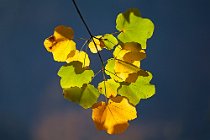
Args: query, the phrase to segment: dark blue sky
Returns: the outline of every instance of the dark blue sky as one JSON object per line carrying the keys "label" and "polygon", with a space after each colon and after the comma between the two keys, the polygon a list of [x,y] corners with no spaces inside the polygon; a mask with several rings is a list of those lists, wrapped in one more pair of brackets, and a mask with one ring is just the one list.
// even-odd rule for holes
{"label": "dark blue sky", "polygon": [[[143,61],[143,68],[152,72],[154,77],[153,82],[156,86],[156,94],[153,98],[143,101],[137,106],[139,115],[138,119],[132,121],[128,130],[123,134],[119,136],[109,136],[103,132],[96,130],[91,120],[91,110],[85,111],[76,105],[63,99],[62,92],[59,83],[59,78],[56,74],[59,68],[62,64],[54,62],[50,53],[47,53],[43,45],[43,40],[51,34],[55,26],[62,24],[71,26],[75,31],[75,36],[87,38],[89,37],[70,0],[15,0],[11,1],[5,0],[1,0],[0,9],[0,47],[1,51],[0,60],[0,139],[7,140],[56,140],[60,139],[65,140],[69,139],[80,140],[110,139],[131,140],[187,140],[210,139],[210,54],[210,0],[204,0],[199,1],[191,0],[107,0],[105,1],[93,0],[86,1],[82,0],[76,0],[79,6],[83,15],[92,31],[95,35],[112,32],[116,32],[115,25],[115,20],[118,13],[134,7],[139,8],[143,16],[151,19],[155,25],[155,31],[153,36],[148,42],[147,59]],[[97,68],[100,62],[95,59],[92,66]],[[107,58],[107,52],[104,52],[104,58]]]}

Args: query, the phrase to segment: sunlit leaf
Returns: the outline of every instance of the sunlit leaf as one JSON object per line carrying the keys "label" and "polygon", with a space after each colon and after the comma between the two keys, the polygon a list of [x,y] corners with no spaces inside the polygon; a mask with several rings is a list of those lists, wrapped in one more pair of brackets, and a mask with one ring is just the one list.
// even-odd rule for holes
{"label": "sunlit leaf", "polygon": [[106,49],[109,50],[113,49],[118,43],[118,40],[111,34],[106,34],[100,39],[102,40],[104,44]]}
{"label": "sunlit leaf", "polygon": [[54,36],[53,35],[44,40],[44,45],[46,49],[48,52],[52,52],[54,49],[55,44],[57,43]]}
{"label": "sunlit leaf", "polygon": [[95,36],[92,41],[88,44],[88,48],[89,47],[91,52],[93,53],[97,53],[97,48],[99,52],[100,51],[105,47],[105,46],[103,41],[101,41],[101,37],[103,36],[99,35],[97,36]]}
{"label": "sunlit leaf", "polygon": [[120,13],[117,17],[116,22],[116,26],[117,30],[121,32],[118,36],[118,39],[124,43],[129,42],[137,42],[142,45],[142,49],[146,49],[146,43],[147,39],[151,37],[153,33],[154,29],[154,25],[150,19],[144,18],[141,17],[139,11],[138,13],[138,9],[130,9],[124,13]]}
{"label": "sunlit leaf", "polygon": [[[97,53],[97,50],[98,48],[98,51],[100,51],[104,48],[108,49],[106,50],[110,50],[112,49],[118,44],[118,40],[111,34],[104,34],[106,35],[101,36],[103,35],[100,35],[93,37],[92,41],[88,44],[88,48],[89,47],[91,52],[93,53]],[[97,49],[95,48],[97,47]]]}
{"label": "sunlit leaf", "polygon": [[135,82],[135,78],[136,80],[137,78],[142,72],[142,70],[138,67],[136,65],[140,65],[140,62],[138,61],[135,62],[135,65],[134,65],[130,63],[120,60],[112,58],[108,60],[107,59],[107,63],[105,67],[105,73],[108,75],[113,79],[119,82]]}
{"label": "sunlit leaf", "polygon": [[60,62],[65,62],[68,56],[72,51],[76,50],[76,43],[72,40],[70,39],[73,39],[74,33],[71,27],[67,27],[62,25],[56,27],[53,35],[46,39],[45,38],[44,45],[47,50],[48,51],[52,53],[53,55],[54,60]]}
{"label": "sunlit leaf", "polygon": [[74,87],[78,87],[80,88],[84,85],[82,84],[87,84],[91,81],[93,76],[94,76],[94,72],[91,70],[87,68],[82,68],[82,63],[80,62],[72,62],[66,65],[62,66],[58,72],[58,74],[61,78],[60,83],[62,88],[64,89]]}
{"label": "sunlit leaf", "polygon": [[96,88],[92,85],[88,84],[86,84],[82,86],[82,88],[77,87],[73,87],[66,89],[64,89],[64,96],[66,99],[79,104],[81,106],[86,109],[92,107],[92,105],[96,103],[98,98],[100,94]]}
{"label": "sunlit leaf", "polygon": [[139,43],[131,42],[127,42],[129,43],[122,44],[121,46],[119,45],[116,47],[113,53],[113,54],[115,58],[126,62],[126,63],[130,63],[135,66],[140,67],[140,61],[146,57],[146,55],[145,51],[141,49],[141,47]]}
{"label": "sunlit leaf", "polygon": [[53,48],[53,49],[52,53],[55,61],[61,62],[65,62],[68,56],[72,51],[76,50],[76,45],[74,41],[72,40],[66,40],[58,42],[57,42]]}
{"label": "sunlit leaf", "polygon": [[122,82],[124,80],[120,77],[116,75],[118,74],[116,74],[114,69],[115,65],[115,61],[114,58],[110,58],[112,59],[108,59],[107,62],[107,63],[105,67],[105,73],[111,77],[113,79],[114,79],[119,82]]}
{"label": "sunlit leaf", "polygon": [[117,97],[112,98],[108,101],[107,105],[105,102],[100,102],[92,106],[92,118],[94,122],[97,129],[107,131],[107,133],[112,134],[116,134],[124,132],[127,128],[129,126],[128,121],[131,120],[135,119],[137,117],[137,113],[135,107],[130,104],[127,99],[121,96],[117,96]]}
{"label": "sunlit leaf", "polygon": [[148,72],[149,75],[145,77],[143,76],[138,76],[138,78],[135,83],[132,83],[128,85],[125,84],[120,87],[122,88],[119,88],[118,92],[119,94],[128,98],[130,103],[134,104],[132,105],[137,105],[141,99],[145,99],[149,98],[155,94],[155,86],[151,84],[150,83],[150,82],[152,78],[152,74]]}
{"label": "sunlit leaf", "polygon": [[110,79],[106,80],[108,81],[103,81],[98,84],[98,88],[99,92],[100,92],[106,96],[107,98],[114,97],[117,95],[117,89],[119,88],[120,84],[116,82],[114,81],[116,80]]}
{"label": "sunlit leaf", "polygon": [[88,54],[86,52],[82,51],[74,50],[76,51],[73,51],[69,54],[67,59],[66,62],[69,63],[74,61],[78,61],[81,62],[83,67],[86,67],[90,65],[90,60]]}
{"label": "sunlit leaf", "polygon": [[[117,76],[121,78],[122,80],[123,78],[123,81],[127,82],[126,80],[129,76],[131,74],[138,73],[141,69],[138,67],[130,63],[120,60],[115,59],[117,60],[115,60],[114,70]],[[140,62],[139,63],[140,65]]]}

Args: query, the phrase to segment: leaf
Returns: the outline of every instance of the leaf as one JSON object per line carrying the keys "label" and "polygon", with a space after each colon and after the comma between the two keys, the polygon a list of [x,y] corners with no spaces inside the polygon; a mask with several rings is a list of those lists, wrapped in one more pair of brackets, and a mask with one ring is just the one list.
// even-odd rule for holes
{"label": "leaf", "polygon": [[65,41],[61,41],[55,44],[54,49],[52,52],[53,56],[55,61],[61,62],[65,62],[68,56],[72,51],[76,50],[76,45],[74,41],[72,40],[63,40]]}
{"label": "leaf", "polygon": [[82,88],[75,87],[67,88],[69,89],[64,89],[64,98],[66,98],[66,99],[71,101],[77,103],[84,108],[87,109],[91,107],[92,107],[92,105],[96,103],[98,98],[100,94],[98,91],[93,85],[89,84],[86,84],[82,86]]}
{"label": "leaf", "polygon": [[[98,48],[98,51],[101,51],[105,45],[104,44],[102,40],[101,42],[101,37],[103,36],[99,35],[97,36],[95,36],[92,41],[88,44],[88,48],[89,47],[91,52],[93,53],[97,53],[97,50]],[[97,47],[97,49],[95,48]]]}
{"label": "leaf", "polygon": [[119,82],[122,82],[124,80],[120,77],[116,75],[118,74],[116,74],[114,69],[115,65],[115,61],[114,58],[111,58],[107,60],[107,63],[105,67],[105,73],[111,77],[113,79],[114,79]]}
{"label": "leaf", "polygon": [[74,50],[76,51],[71,51],[73,52],[69,54],[67,59],[66,62],[68,63],[76,61],[78,61],[82,63],[82,67],[88,67],[90,64],[90,60],[87,53],[83,51]]}
{"label": "leaf", "polygon": [[114,57],[130,63],[134,63],[135,61],[139,61],[143,60],[146,56],[146,55],[145,51],[141,49],[141,45],[139,43],[133,42],[130,42],[122,44],[123,45],[118,47],[118,49],[117,47],[113,53]]}
{"label": "leaf", "polygon": [[[114,81],[116,80],[110,79],[106,80],[108,81],[103,81],[98,84],[98,88],[99,92],[100,92],[106,96],[108,98],[115,97],[117,94],[117,89],[119,88],[120,84],[116,82]],[[106,91],[105,89],[106,86]],[[105,83],[105,87],[104,85]]]}
{"label": "leaf", "polygon": [[68,56],[72,51],[76,50],[76,43],[72,40],[70,39],[73,39],[74,33],[71,27],[67,27],[62,25],[55,27],[54,35],[50,36],[49,38],[45,39],[44,44],[46,50],[52,53],[55,61],[61,62],[65,62]]}
{"label": "leaf", "polygon": [[106,34],[100,39],[102,40],[104,44],[106,49],[109,50],[113,49],[118,43],[118,40],[111,34]]}
{"label": "leaf", "polygon": [[[135,74],[135,73],[137,74],[141,69],[138,67],[130,63],[120,60],[116,59],[115,62],[114,70],[115,70],[116,75],[122,79],[124,80],[122,81],[129,82],[127,81],[126,80],[129,76],[131,74]],[[139,64],[137,65],[140,65],[140,63],[138,60]]]}
{"label": "leaf", "polygon": [[[91,42],[89,43],[88,47],[89,47],[91,52],[93,53],[97,53],[97,50],[98,48],[98,51],[100,51],[104,48],[107,48],[105,49],[110,50],[114,48],[114,45],[115,47],[118,43],[118,40],[111,34],[106,34],[102,36],[102,35],[95,36]],[[97,47],[97,49],[95,48]]]}
{"label": "leaf", "polygon": [[123,61],[127,63],[131,63],[129,64],[136,66],[140,68],[140,61],[144,59],[146,56],[146,54],[144,50],[142,50],[140,44],[135,42],[130,42],[126,43],[121,45],[121,46],[119,45],[116,47],[113,53],[113,54],[115,58]]}
{"label": "leaf", "polygon": [[94,77],[94,73],[93,71],[88,69],[89,68],[82,68],[82,63],[80,62],[72,62],[66,65],[62,66],[58,72],[58,74],[61,78],[60,83],[62,88],[64,89],[74,87],[78,87],[80,88],[84,85],[82,84],[87,84],[91,82],[93,75]]}
{"label": "leaf", "polygon": [[122,85],[120,89],[119,87],[118,94],[119,94],[128,98],[129,102],[133,104],[133,105],[137,105],[140,101],[141,99],[145,99],[149,98],[155,94],[155,86],[151,84],[150,83],[150,82],[152,78],[152,74],[148,72],[149,75],[146,77],[142,76],[138,76],[138,78],[135,83],[132,83],[128,85]]}
{"label": "leaf", "polygon": [[146,49],[146,41],[152,36],[154,29],[154,25],[150,19],[144,18],[141,17],[139,11],[138,13],[138,9],[130,9],[124,13],[120,13],[117,17],[116,22],[116,29],[121,32],[118,36],[118,39],[124,43],[129,42],[136,42],[142,45],[142,49]]}
{"label": "leaf", "polygon": [[128,121],[131,120],[135,119],[137,117],[137,113],[135,107],[130,104],[126,98],[121,96],[117,96],[117,97],[112,98],[109,100],[107,104],[104,102],[100,102],[96,104],[93,105],[92,110],[92,118],[94,122],[97,129],[102,130],[106,130],[108,134],[118,134],[124,132],[127,128],[129,126]]}
{"label": "leaf", "polygon": [[139,68],[140,67],[134,66],[139,64],[140,65],[139,61],[134,65],[130,63],[120,60],[112,58],[108,60],[107,59],[107,63],[105,67],[105,73],[110,76],[110,77],[118,82],[135,82],[135,79],[140,75],[138,74],[145,73]]}

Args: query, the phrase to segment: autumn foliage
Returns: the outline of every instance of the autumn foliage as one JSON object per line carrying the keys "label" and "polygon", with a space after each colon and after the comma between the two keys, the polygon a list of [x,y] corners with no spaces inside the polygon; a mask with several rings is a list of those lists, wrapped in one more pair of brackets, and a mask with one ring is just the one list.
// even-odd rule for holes
{"label": "autumn foliage", "polygon": [[[116,134],[124,132],[129,125],[128,121],[134,120],[137,116],[136,105],[139,104],[140,100],[149,98],[155,94],[155,86],[149,82],[152,80],[152,74],[148,71],[143,70],[141,66],[141,61],[146,58],[147,40],[152,36],[154,29],[154,25],[151,20],[142,17],[138,9],[130,9],[123,13],[119,13],[116,19],[116,26],[117,32],[113,33],[109,33],[102,35],[90,35],[90,38],[86,40],[83,46],[78,49],[74,40],[74,33],[73,28],[62,25],[55,27],[53,34],[44,41],[44,46],[48,52],[52,53],[54,60],[58,62],[65,62],[58,72],[58,76],[60,77],[60,84],[63,90],[64,99],[77,103],[85,109],[92,108],[92,118],[97,129],[104,130],[109,134]],[[92,55],[98,54],[101,58],[100,51],[106,49],[113,53],[113,57],[105,61],[97,60],[101,62],[101,68],[99,72],[94,72],[91,68],[90,61],[97,61],[95,60],[90,60],[87,52],[83,50],[84,46],[88,47],[93,54]],[[91,84],[94,77],[95,79],[100,71],[103,77],[96,87]],[[98,101],[99,96],[104,96],[106,101]]]}

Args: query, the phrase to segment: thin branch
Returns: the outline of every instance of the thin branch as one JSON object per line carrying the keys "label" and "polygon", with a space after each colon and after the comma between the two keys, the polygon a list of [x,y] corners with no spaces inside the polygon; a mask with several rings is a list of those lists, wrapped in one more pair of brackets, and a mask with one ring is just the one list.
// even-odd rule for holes
{"label": "thin branch", "polygon": [[[76,0],[72,0],[73,3],[75,7],[78,14],[79,14],[80,18],[85,26],[85,27],[91,38],[94,44],[97,51],[97,53],[101,62],[102,66],[102,72],[104,81],[105,93],[106,95],[106,88],[105,83],[106,79],[105,74],[105,66],[103,62],[102,56],[101,56],[100,52],[99,52],[95,42],[93,39],[94,37],[91,32],[89,28],[82,15],[75,1]],[[106,99],[107,101],[107,98]]]}
{"label": "thin branch", "polygon": [[86,40],[80,49],[80,51],[82,51],[84,47],[90,40],[89,38],[88,40]]}
{"label": "thin branch", "polygon": [[118,31],[116,32],[111,33],[109,34],[116,35],[114,34],[119,34],[123,31]]}
{"label": "thin branch", "polygon": [[102,70],[101,68],[94,76],[93,78],[92,76],[92,81]]}
{"label": "thin branch", "polygon": [[82,40],[84,40],[85,41],[89,39],[83,38],[74,38],[79,41]]}
{"label": "thin branch", "polygon": [[88,32],[90,36],[93,41],[94,44],[97,51],[97,53],[101,61],[103,69],[102,67],[103,70],[104,68],[103,60],[100,53],[101,52],[99,52],[95,42],[93,39],[94,37],[91,32],[89,28],[82,15],[75,1],[76,0],[72,0],[73,3],[76,9],[76,10],[80,17],[82,21],[86,28],[86,29]]}
{"label": "thin branch", "polygon": [[88,32],[92,39],[93,36],[90,30],[83,17],[75,1],[76,0],[72,0],[73,3],[75,7],[78,14],[79,14],[80,18],[85,26]]}

